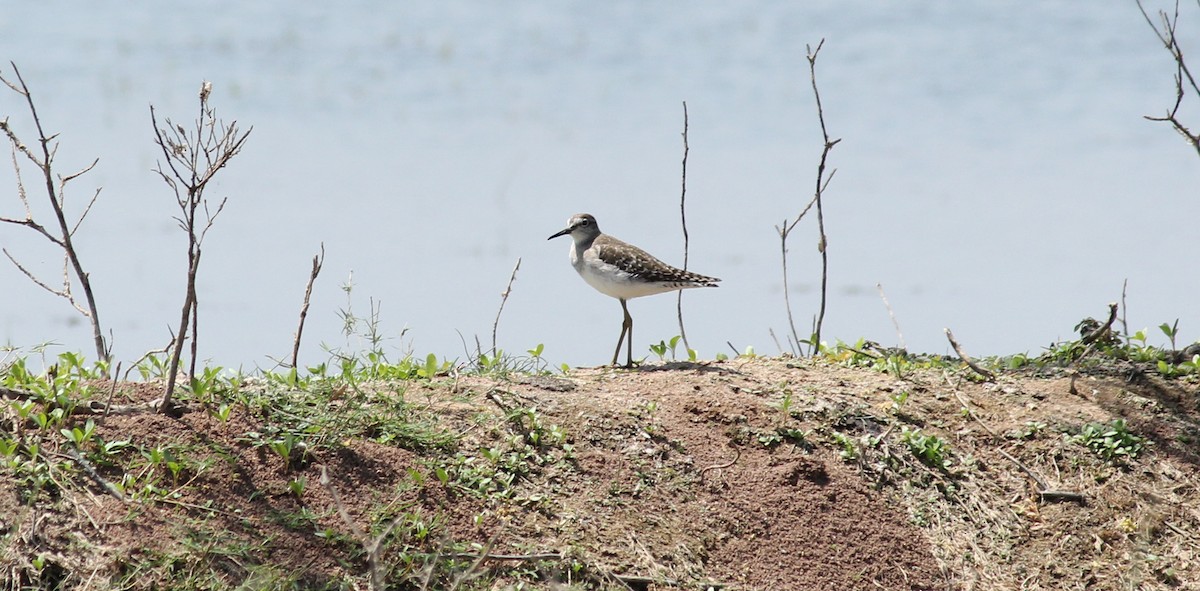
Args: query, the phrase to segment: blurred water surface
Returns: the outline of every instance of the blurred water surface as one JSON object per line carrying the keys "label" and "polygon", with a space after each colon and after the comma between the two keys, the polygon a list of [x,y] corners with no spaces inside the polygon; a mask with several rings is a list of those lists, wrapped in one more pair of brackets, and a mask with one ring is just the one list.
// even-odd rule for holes
{"label": "blurred water surface", "polygon": [[[328,255],[310,310],[303,361],[322,361],[321,345],[346,346],[339,309],[363,316],[377,304],[388,349],[462,357],[478,336],[487,348],[501,292],[518,257],[523,261],[499,327],[499,346],[518,352],[542,342],[552,363],[597,364],[608,360],[621,317],[618,303],[586,287],[566,262],[567,239],[545,242],[574,212],[592,212],[606,231],[681,265],[680,211],[683,100],[690,114],[687,206],[691,269],[723,278],[722,288],[684,294],[688,336],[703,357],[749,345],[771,354],[787,331],[777,226],[811,198],[820,141],[805,48],[826,39],[816,67],[837,170],[825,201],[830,267],[826,340],[868,337],[892,346],[899,341],[875,287],[883,283],[910,350],[944,352],[946,325],[977,355],[1032,351],[1069,334],[1081,317],[1102,315],[1127,278],[1131,329],[1179,319],[1183,340],[1200,337],[1195,262],[1200,161],[1168,127],[1141,118],[1163,113],[1174,99],[1174,66],[1131,2],[901,3],[851,5],[829,2],[670,3],[208,2],[168,7],[157,3],[12,3],[0,17],[0,39],[31,87],[47,129],[61,132],[58,162],[62,174],[100,157],[98,168],[69,187],[76,212],[97,185],[104,191],[77,238],[119,360],[165,344],[183,299],[186,239],[173,220],[178,207],[152,171],[157,161],[148,106],[180,123],[194,118],[199,82],[211,79],[219,116],[254,129],[246,148],[209,191],[230,201],[208,236],[200,276],[201,356],[221,365],[251,368],[288,353],[311,258],[323,241]],[[23,347],[49,341],[90,353],[90,332],[68,305],[35,287],[7,262],[0,266],[0,342]],[[803,221],[789,244],[792,303],[802,337],[816,311],[820,276],[814,220]],[[673,295],[633,301],[637,348],[678,333]],[[61,270],[60,256],[24,228],[2,226],[0,244],[52,281]],[[0,111],[28,142],[35,138],[20,97],[4,91]],[[0,215],[21,216],[11,167],[0,167]],[[1193,9],[1179,26],[1184,47],[1200,47],[1200,13]],[[353,277],[351,300],[341,288]]]}

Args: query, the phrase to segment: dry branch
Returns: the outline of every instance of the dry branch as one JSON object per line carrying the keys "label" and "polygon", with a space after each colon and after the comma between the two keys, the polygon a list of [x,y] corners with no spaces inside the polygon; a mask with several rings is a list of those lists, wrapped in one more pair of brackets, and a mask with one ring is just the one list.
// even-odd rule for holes
{"label": "dry branch", "polygon": [[[686,212],[685,208],[686,196],[687,164],[689,150],[688,137],[688,115],[686,101],[683,101],[683,115],[684,119],[682,136],[683,142],[680,207],[681,223],[684,247],[683,258],[683,270],[687,271],[689,254],[689,237],[686,222]],[[680,335],[686,349],[690,352],[691,348],[687,338],[682,315],[682,300],[683,290],[678,290],[677,295],[677,315],[680,331]]]}
{"label": "dry branch", "polygon": [[958,355],[968,366],[971,369],[981,376],[990,381],[994,381],[996,375],[978,365],[963,349],[956,340],[953,334],[949,328],[945,328],[944,331],[952,347]]}
{"label": "dry branch", "polygon": [[[47,291],[66,300],[91,323],[97,359],[106,363],[110,360],[111,352],[103,334],[89,274],[84,269],[72,239],[99,196],[100,189],[96,190],[88,204],[73,223],[67,220],[66,207],[66,189],[68,183],[91,171],[98,164],[98,159],[76,172],[64,176],[54,172],[54,160],[58,145],[55,141],[57,134],[46,135],[31,92],[14,62],[9,61],[16,77],[16,82],[0,77],[9,88],[24,98],[36,130],[40,147],[40,157],[26,145],[12,129],[7,117],[0,121],[0,129],[9,139],[12,149],[12,159],[17,185],[18,197],[26,211],[24,219],[0,217],[0,222],[28,227],[62,250],[64,258],[62,288],[54,289],[23,266],[5,249],[4,254],[26,277]],[[53,232],[35,220],[21,175],[17,152],[24,155],[41,171],[47,196],[55,218],[55,228]],[[80,303],[72,292],[72,275],[83,291],[84,303]]]}
{"label": "dry branch", "polygon": [[[789,223],[786,219],[781,226],[776,226],[781,242],[785,305],[795,347],[799,348],[802,341],[807,342],[813,355],[819,352],[821,330],[826,312],[828,288],[828,261],[827,250],[828,240],[824,224],[822,197],[837,170],[832,170],[826,175],[828,156],[832,149],[841,139],[831,139],[826,124],[822,104],[816,79],[815,66],[819,52],[826,40],[822,39],[814,49],[807,45],[807,60],[809,64],[811,86],[814,94],[823,141],[823,146],[817,169],[814,196],[796,218]],[[788,236],[792,230],[814,205],[817,211],[819,240],[817,248],[822,260],[821,295],[818,313],[814,319],[812,331],[808,340],[803,341],[799,338],[793,318],[788,291],[787,264],[786,257]]]}
{"label": "dry branch", "polygon": [[322,242],[320,246],[320,254],[313,257],[312,268],[309,279],[306,286],[302,305],[299,316],[299,324],[295,335],[291,363],[292,368],[298,368],[298,358],[302,335],[310,301],[313,285],[319,274],[323,266],[325,250]]}
{"label": "dry branch", "polygon": [[1200,156],[1200,132],[1192,132],[1178,117],[1185,96],[1189,90],[1195,97],[1200,98],[1200,86],[1187,64],[1176,33],[1179,17],[1179,2],[1176,0],[1173,15],[1163,10],[1158,11],[1159,22],[1157,25],[1146,11],[1141,0],[1136,0],[1139,10],[1147,23],[1176,63],[1176,73],[1174,77],[1176,91],[1175,102],[1164,117],[1144,116],[1147,120],[1159,122],[1168,122]]}
{"label": "dry branch", "polygon": [[492,347],[491,351],[493,355],[498,355],[497,344],[498,324],[500,320],[501,314],[506,302],[511,292],[513,284],[521,263],[521,258],[519,257],[513,269],[505,289],[501,294],[502,298],[492,328]]}
{"label": "dry branch", "polygon": [[[205,80],[199,93],[199,112],[191,131],[167,118],[160,127],[154,107],[150,106],[151,121],[154,128],[155,142],[161,150],[164,160],[159,162],[155,171],[174,194],[182,215],[174,218],[188,235],[186,292],[167,377],[167,383],[160,407],[163,412],[170,412],[185,338],[190,325],[192,331],[191,346],[191,375],[195,375],[198,342],[198,304],[196,281],[205,236],[224,207],[227,199],[222,199],[214,212],[210,210],[204,192],[212,178],[238,154],[253,128],[241,133],[236,121],[226,124],[216,118],[215,110],[207,104],[213,85]],[[205,220],[199,222],[197,214],[202,205]]]}

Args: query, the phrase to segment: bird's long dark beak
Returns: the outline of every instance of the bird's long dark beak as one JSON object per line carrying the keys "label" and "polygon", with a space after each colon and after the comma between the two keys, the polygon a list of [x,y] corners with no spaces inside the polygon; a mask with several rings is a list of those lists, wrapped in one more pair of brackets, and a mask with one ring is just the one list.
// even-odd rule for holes
{"label": "bird's long dark beak", "polygon": [[573,228],[569,227],[562,230],[550,236],[547,240],[550,240],[557,237],[569,234]]}

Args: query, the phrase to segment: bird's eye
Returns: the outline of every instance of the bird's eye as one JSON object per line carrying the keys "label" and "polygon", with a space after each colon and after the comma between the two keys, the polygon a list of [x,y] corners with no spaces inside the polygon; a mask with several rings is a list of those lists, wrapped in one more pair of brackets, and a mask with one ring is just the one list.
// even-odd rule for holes
{"label": "bird's eye", "polygon": [[582,226],[586,226],[590,225],[591,221],[585,218],[580,220],[579,225]]}

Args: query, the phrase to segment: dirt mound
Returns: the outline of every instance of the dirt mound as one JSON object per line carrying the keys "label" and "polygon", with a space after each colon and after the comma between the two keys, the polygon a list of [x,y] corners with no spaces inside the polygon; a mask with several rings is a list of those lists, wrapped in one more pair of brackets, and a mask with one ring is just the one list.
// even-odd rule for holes
{"label": "dirt mound", "polygon": [[[19,414],[17,402],[4,412],[0,440],[19,443],[7,454],[0,484],[0,533],[7,588],[68,586],[86,588],[368,588],[372,575],[391,588],[526,588],[699,589],[1177,589],[1200,581],[1200,493],[1196,446],[1200,433],[1196,383],[1122,370],[1071,379],[1006,373],[993,383],[974,382],[958,366],[894,367],[891,373],[812,360],[740,359],[721,363],[667,365],[636,370],[578,369],[565,376],[444,377],[359,384],[315,383],[303,390],[252,382],[216,395],[176,419],[154,414],[91,416],[96,432],[78,443]],[[118,398],[146,401],[158,390],[151,384],[122,384]],[[82,429],[88,416],[75,416],[64,427]]]}

